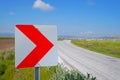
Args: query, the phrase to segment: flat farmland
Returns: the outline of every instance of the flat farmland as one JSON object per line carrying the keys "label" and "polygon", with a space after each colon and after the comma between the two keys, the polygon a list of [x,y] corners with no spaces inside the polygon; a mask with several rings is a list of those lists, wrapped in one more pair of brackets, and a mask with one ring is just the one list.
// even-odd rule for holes
{"label": "flat farmland", "polygon": [[71,42],[76,45],[80,47],[82,47],[89,50],[97,52],[110,56],[118,58],[120,58],[120,42],[118,39],[117,41],[111,40],[72,40]]}
{"label": "flat farmland", "polygon": [[9,50],[14,49],[14,38],[0,38],[0,51],[5,50]]}

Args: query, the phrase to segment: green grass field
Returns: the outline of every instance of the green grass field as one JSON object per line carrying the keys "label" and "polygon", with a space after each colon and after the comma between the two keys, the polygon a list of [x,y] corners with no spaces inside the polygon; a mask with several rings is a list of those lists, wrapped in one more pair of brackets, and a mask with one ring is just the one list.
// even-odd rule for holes
{"label": "green grass field", "polygon": [[2,38],[0,35],[0,39],[14,39],[14,37],[8,37],[4,36],[6,37],[2,36]]}
{"label": "green grass field", "polygon": [[[15,64],[14,57],[14,50],[9,50],[11,51],[4,51],[0,52],[0,80],[34,80],[34,68],[15,69],[15,65],[13,64]],[[41,75],[40,73],[41,77],[41,80],[46,80],[50,79],[53,73],[55,72],[56,68],[57,67],[40,67],[40,71]]]}
{"label": "green grass field", "polygon": [[63,39],[65,38],[59,38],[56,40],[61,41],[65,40]]}
{"label": "green grass field", "polygon": [[71,42],[76,45],[80,47],[82,47],[93,51],[101,53],[107,55],[118,58],[120,58],[120,41],[116,41],[106,40],[72,40]]}
{"label": "green grass field", "polygon": [[[13,64],[15,64],[14,57],[15,59],[14,54],[15,54],[14,50],[10,50],[8,51],[1,51],[0,54],[0,80],[34,80],[34,68],[29,68],[19,69],[15,69],[15,65]],[[40,80],[96,80],[96,78],[91,76],[90,74],[84,75],[76,70],[69,70],[67,69],[63,66],[59,64],[57,66],[49,67],[40,67]]]}

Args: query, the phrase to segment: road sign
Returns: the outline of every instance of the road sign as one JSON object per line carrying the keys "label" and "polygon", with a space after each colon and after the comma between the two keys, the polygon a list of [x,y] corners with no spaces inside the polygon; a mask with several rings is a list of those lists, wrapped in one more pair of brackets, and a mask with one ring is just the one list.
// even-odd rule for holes
{"label": "road sign", "polygon": [[56,26],[50,25],[16,25],[15,30],[15,64],[16,68],[24,68],[31,67],[48,66],[52,66],[57,65],[57,60],[58,62],[57,55],[57,30]]}

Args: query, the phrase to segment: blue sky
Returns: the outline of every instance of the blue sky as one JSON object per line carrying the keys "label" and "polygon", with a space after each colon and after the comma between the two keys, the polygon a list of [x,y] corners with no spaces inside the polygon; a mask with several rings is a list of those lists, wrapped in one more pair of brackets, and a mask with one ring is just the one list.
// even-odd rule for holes
{"label": "blue sky", "polygon": [[116,35],[120,34],[120,0],[0,0],[0,33],[14,33],[14,28],[16,24],[42,24],[53,25],[57,25],[58,29],[58,34],[61,35],[103,35]]}

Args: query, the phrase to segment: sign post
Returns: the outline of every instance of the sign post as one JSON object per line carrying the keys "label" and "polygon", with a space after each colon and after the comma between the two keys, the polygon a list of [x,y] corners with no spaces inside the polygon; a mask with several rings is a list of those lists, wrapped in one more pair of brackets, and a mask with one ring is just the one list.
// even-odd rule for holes
{"label": "sign post", "polygon": [[15,67],[18,68],[28,68],[32,67],[36,68],[34,70],[34,74],[35,80],[40,80],[40,68],[38,67],[43,66],[53,66],[57,65],[58,61],[57,50],[57,30],[56,26],[52,25],[16,25],[15,30]]}
{"label": "sign post", "polygon": [[40,80],[40,68],[39,67],[35,67],[34,72],[34,80]]}

